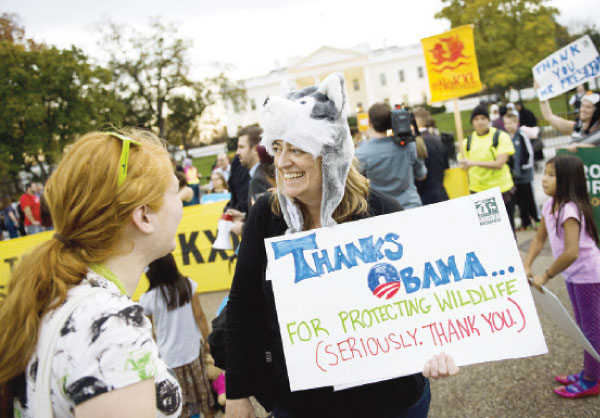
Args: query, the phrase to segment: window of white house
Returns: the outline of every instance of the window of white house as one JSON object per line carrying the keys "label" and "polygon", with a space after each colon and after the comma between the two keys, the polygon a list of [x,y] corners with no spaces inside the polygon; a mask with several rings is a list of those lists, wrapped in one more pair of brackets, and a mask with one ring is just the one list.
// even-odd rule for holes
{"label": "window of white house", "polygon": [[256,110],[256,104],[255,99],[250,99],[250,102],[251,110]]}
{"label": "window of white house", "polygon": [[424,91],[421,92],[422,97],[422,101],[423,103],[427,103],[428,100],[427,93]]}
{"label": "window of white house", "polygon": [[360,88],[360,84],[358,79],[354,79],[352,80],[353,84],[353,87],[354,91],[358,91]]}
{"label": "window of white house", "polygon": [[417,67],[418,76],[419,78],[423,78],[424,76],[424,71],[422,66],[418,66],[420,67]]}
{"label": "window of white house", "polygon": [[399,78],[399,82],[403,82],[405,81],[405,77],[404,70],[399,70],[398,73]]}
{"label": "window of white house", "polygon": [[381,86],[386,86],[387,82],[385,73],[381,73],[380,76],[380,82]]}

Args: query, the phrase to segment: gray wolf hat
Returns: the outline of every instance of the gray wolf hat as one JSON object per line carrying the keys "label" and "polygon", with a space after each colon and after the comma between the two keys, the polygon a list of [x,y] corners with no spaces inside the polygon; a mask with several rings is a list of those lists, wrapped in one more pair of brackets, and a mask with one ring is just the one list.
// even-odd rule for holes
{"label": "gray wolf hat", "polygon": [[[346,180],[354,154],[354,147],[346,117],[347,97],[343,75],[333,72],[318,85],[296,90],[285,81],[281,86],[281,97],[274,96],[268,97],[263,106],[263,125],[264,130],[261,143],[273,156],[273,141],[282,140],[309,153],[315,158],[322,157],[322,179],[321,226],[335,225],[332,215],[342,199],[344,193]],[[281,208],[290,233],[303,230],[303,220],[302,213],[296,203],[282,193],[278,177],[278,191]]]}

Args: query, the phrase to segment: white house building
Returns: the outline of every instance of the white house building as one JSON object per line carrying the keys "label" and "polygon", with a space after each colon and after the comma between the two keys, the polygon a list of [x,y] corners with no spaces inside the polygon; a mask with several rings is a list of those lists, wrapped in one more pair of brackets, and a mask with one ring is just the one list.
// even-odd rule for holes
{"label": "white house building", "polygon": [[254,123],[261,123],[261,107],[268,95],[278,95],[281,81],[288,80],[300,88],[316,84],[332,72],[342,72],[346,80],[349,99],[348,115],[354,115],[361,110],[366,111],[375,102],[388,101],[391,105],[398,104],[416,105],[427,102],[430,98],[426,67],[421,44],[403,47],[394,47],[372,50],[363,46],[350,49],[342,49],[324,46],[307,56],[290,60],[285,68],[274,70],[267,75],[243,80],[247,93],[248,101],[245,109],[234,108],[230,103],[227,107],[227,128],[229,136],[235,136],[239,128]]}

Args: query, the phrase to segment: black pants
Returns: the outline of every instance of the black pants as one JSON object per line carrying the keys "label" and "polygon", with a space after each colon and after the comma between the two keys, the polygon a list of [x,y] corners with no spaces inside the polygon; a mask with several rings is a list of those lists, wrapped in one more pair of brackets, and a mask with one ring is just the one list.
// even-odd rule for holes
{"label": "black pants", "polygon": [[539,221],[539,217],[536,206],[531,185],[531,183],[527,183],[525,184],[516,184],[516,203],[519,208],[521,220],[521,226],[525,228],[531,225],[532,221],[537,222]]}
{"label": "black pants", "polygon": [[508,191],[503,193],[502,194],[503,200],[506,208],[513,234],[515,233],[514,217],[516,197],[515,199],[515,193],[512,189]]}

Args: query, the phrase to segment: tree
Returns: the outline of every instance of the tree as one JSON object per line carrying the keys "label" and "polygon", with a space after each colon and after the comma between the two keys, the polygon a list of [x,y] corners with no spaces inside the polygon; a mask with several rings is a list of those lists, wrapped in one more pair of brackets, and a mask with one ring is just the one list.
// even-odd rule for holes
{"label": "tree", "polygon": [[188,146],[190,139],[198,136],[198,126],[196,120],[202,113],[206,107],[201,100],[198,100],[194,97],[189,98],[182,95],[175,95],[169,99],[169,108],[172,113],[168,118],[167,138],[175,145],[182,144],[187,154]]}
{"label": "tree", "polygon": [[189,76],[189,67],[187,55],[191,43],[177,37],[177,30],[173,24],[166,25],[155,19],[150,25],[150,30],[143,33],[111,22],[102,25],[103,39],[101,46],[109,56],[109,65],[115,77],[115,89],[128,110],[124,121],[130,125],[157,129],[160,137],[164,138],[166,133],[166,116],[171,110],[169,134],[177,132],[178,138],[186,141],[194,133],[192,129],[193,121],[197,119],[207,107],[213,104],[219,99],[241,101],[245,100],[245,95],[239,86],[233,85],[223,76],[201,81],[192,81]]}
{"label": "tree", "polygon": [[25,34],[24,26],[23,28],[18,22],[18,17],[16,14],[2,13],[0,16],[0,41],[4,41],[15,44],[19,44],[23,42]]}
{"label": "tree", "polygon": [[0,176],[16,177],[22,169],[31,173],[34,165],[41,171],[35,175],[45,182],[65,146],[72,142],[80,134],[99,128],[108,123],[120,125],[124,111],[122,106],[107,87],[111,80],[111,72],[92,66],[82,51],[74,47],[65,51],[50,47],[32,51],[24,45],[0,41],[0,79],[4,80],[0,85],[0,132]]}
{"label": "tree", "polygon": [[543,58],[556,50],[557,25],[554,19],[559,10],[546,6],[549,0],[441,0],[446,6],[434,16],[450,20],[452,28],[467,24],[473,24],[476,51],[482,82],[488,87],[503,95],[504,91],[510,87],[521,87],[531,84],[532,77],[531,68]]}
{"label": "tree", "polygon": [[229,79],[222,74],[215,77],[207,79],[203,82],[197,82],[185,92],[181,92],[173,95],[167,100],[168,108],[171,113],[167,119],[167,124],[166,137],[175,145],[181,144],[187,152],[189,146],[195,139],[199,139],[200,128],[199,127],[199,119],[204,115],[206,110],[224,98],[236,101],[246,101],[246,92],[240,85],[232,83]]}

